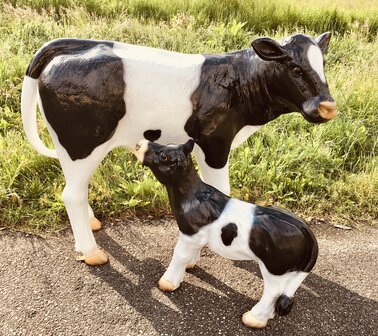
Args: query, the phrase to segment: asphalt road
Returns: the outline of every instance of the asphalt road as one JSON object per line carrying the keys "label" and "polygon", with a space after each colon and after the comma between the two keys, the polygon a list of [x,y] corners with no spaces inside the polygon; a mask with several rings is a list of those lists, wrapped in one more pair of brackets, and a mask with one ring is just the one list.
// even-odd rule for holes
{"label": "asphalt road", "polygon": [[5,230],[0,231],[0,336],[23,335],[32,336],[85,335],[106,336],[131,335],[210,335],[273,335],[281,336],[310,335],[323,336],[334,335],[343,336],[378,335],[378,228],[370,228],[347,230],[337,229],[326,223],[312,225],[320,246],[320,255],[314,270],[307,278],[296,294],[296,302],[292,312],[288,316],[273,318],[265,330],[253,330],[245,328],[241,322],[241,315],[255,304],[262,294],[262,282],[257,265],[252,262],[234,262],[221,258],[204,248],[198,265],[188,273],[182,286],[175,293],[162,293],[155,285],[169,263],[178,230],[171,218],[157,221],[151,220],[138,221],[116,220],[105,222],[105,228],[96,234],[99,246],[110,255],[110,264],[98,267],[90,267],[75,260],[72,235],[69,230],[49,239],[45,239]]}

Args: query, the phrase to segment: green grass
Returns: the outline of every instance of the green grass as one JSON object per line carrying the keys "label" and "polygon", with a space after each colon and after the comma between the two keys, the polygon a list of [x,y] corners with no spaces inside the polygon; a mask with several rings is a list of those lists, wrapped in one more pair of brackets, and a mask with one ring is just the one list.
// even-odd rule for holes
{"label": "green grass", "polygon": [[[0,1],[0,226],[36,232],[51,232],[67,225],[67,218],[60,194],[65,184],[58,161],[39,156],[25,140],[20,117],[20,96],[22,80],[27,65],[36,50],[46,41],[62,36],[116,40],[189,53],[208,52],[220,52],[248,47],[252,39],[261,34],[280,37],[296,32],[304,32],[315,35],[329,29],[334,33],[327,59],[326,71],[331,92],[337,101],[340,114],[328,124],[316,125],[308,123],[298,114],[284,115],[263,128],[232,154],[230,175],[234,196],[264,204],[272,203],[283,206],[305,216],[320,216],[343,222],[360,221],[371,223],[377,220],[378,178],[377,156],[378,152],[378,54],[377,31],[378,10],[365,1],[357,8],[346,1],[339,0],[326,8],[325,1],[311,1],[304,7],[291,0],[274,5],[268,1],[226,0],[222,2],[153,0],[121,1],[87,0],[83,1],[32,1]],[[128,209],[146,213],[169,212],[165,190],[153,177],[150,172],[140,166],[131,154],[118,148],[107,156],[91,180],[89,198],[98,217],[115,216]],[[46,143],[51,142],[41,121],[41,129]]]}

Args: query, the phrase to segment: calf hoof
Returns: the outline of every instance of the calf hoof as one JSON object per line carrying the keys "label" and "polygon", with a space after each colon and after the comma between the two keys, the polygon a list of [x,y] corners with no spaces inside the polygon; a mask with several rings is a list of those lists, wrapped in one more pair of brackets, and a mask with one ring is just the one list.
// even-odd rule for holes
{"label": "calf hoof", "polygon": [[186,266],[186,270],[190,270],[194,268],[196,264],[194,263],[190,263],[192,264],[187,264]]}
{"label": "calf hoof", "polygon": [[102,226],[101,227],[101,223],[97,218],[93,218],[90,223],[90,226],[92,231],[96,231],[100,230]]}
{"label": "calf hoof", "polygon": [[92,266],[96,266],[105,264],[109,261],[107,256],[104,252],[99,249],[96,249],[94,252],[89,255],[85,256],[80,256],[75,259],[78,261],[83,261],[88,265]]}
{"label": "calf hoof", "polygon": [[265,328],[267,324],[267,320],[260,320],[255,317],[250,310],[249,312],[244,313],[242,317],[242,321],[245,326],[258,329]]}
{"label": "calf hoof", "polygon": [[163,291],[171,292],[175,290],[179,287],[179,285],[175,285],[173,284],[169,281],[163,277],[159,279],[158,285],[159,289]]}

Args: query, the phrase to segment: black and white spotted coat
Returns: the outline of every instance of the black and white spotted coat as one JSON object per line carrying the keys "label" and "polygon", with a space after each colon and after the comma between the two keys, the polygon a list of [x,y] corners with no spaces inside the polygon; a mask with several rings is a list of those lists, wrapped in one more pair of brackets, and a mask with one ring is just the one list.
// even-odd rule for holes
{"label": "black and white spotted coat", "polygon": [[150,168],[159,181],[164,184],[168,192],[169,200],[179,228],[179,238],[170,264],[159,283],[161,289],[170,291],[178,288],[184,277],[186,266],[192,267],[198,260],[201,250],[205,245],[218,254],[228,259],[237,260],[254,260],[258,262],[264,281],[264,294],[260,301],[248,312],[243,317],[243,322],[250,327],[260,328],[265,327],[268,319],[273,318],[275,312],[283,316],[291,311],[294,293],[314,266],[317,258],[318,250],[317,242],[309,227],[304,221],[292,214],[276,207],[263,207],[229,197],[200,179],[193,165],[190,154],[194,143],[190,140],[184,145],[174,145],[164,146],[144,140],[138,144],[135,154],[142,163]]}
{"label": "black and white spotted coat", "polygon": [[[228,165],[229,151],[239,145],[261,126],[285,113],[299,111],[309,121],[319,123],[330,120],[336,113],[336,106],[329,92],[323,69],[323,53],[327,50],[330,37],[329,32],[314,38],[298,33],[279,42],[266,37],[254,40],[251,48],[231,53],[213,55],[197,54],[186,54],[116,42],[72,39],[60,39],[49,42],[40,49],[29,64],[23,84],[21,104],[23,124],[28,140],[42,154],[59,158],[66,180],[63,198],[69,216],[75,239],[75,249],[88,257],[98,250],[89,224],[96,220],[88,202],[87,191],[89,178],[106,154],[118,145],[132,150],[140,139],[157,140],[161,143],[182,143],[193,137],[196,143],[194,151],[204,180],[229,195]],[[36,119],[36,106],[38,102],[41,111],[56,149],[47,149],[38,135]]]}

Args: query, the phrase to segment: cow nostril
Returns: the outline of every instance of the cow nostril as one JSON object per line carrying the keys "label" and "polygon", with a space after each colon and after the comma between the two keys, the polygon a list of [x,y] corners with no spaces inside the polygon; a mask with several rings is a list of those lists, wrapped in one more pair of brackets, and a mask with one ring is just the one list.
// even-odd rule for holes
{"label": "cow nostril", "polygon": [[333,118],[337,113],[336,104],[336,102],[324,101],[320,103],[318,109],[319,115],[324,119],[329,120]]}

